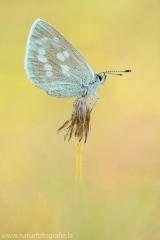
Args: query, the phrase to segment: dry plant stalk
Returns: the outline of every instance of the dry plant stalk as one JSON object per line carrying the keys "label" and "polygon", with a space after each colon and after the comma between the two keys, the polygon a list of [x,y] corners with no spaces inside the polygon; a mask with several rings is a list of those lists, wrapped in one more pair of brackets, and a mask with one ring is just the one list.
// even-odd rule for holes
{"label": "dry plant stalk", "polygon": [[81,190],[82,184],[82,151],[83,143],[81,140],[80,143],[78,138],[78,141],[76,151],[76,180],[79,186],[79,190],[81,193],[82,188]]}
{"label": "dry plant stalk", "polygon": [[81,97],[76,99],[73,105],[73,111],[70,119],[65,122],[57,131],[56,133],[59,133],[62,129],[67,130],[67,132],[64,137],[64,140],[66,140],[68,136],[68,141],[70,140],[73,134],[74,134],[77,139],[79,139],[79,143],[84,137],[84,144],[87,140],[88,134],[90,130],[90,116],[92,109],[92,107],[91,106],[87,104],[87,102],[85,98]]}
{"label": "dry plant stalk", "polygon": [[68,136],[68,141],[69,141],[74,133],[75,136],[78,140],[76,151],[76,180],[78,184],[78,189],[81,196],[82,188],[82,147],[83,143],[82,139],[84,138],[84,144],[87,140],[87,139],[90,129],[90,116],[92,109],[91,105],[88,106],[87,102],[85,98],[81,97],[76,99],[73,105],[73,111],[70,119],[65,122],[57,131],[57,133],[63,129],[68,131],[67,132],[65,135],[64,139],[65,141]]}

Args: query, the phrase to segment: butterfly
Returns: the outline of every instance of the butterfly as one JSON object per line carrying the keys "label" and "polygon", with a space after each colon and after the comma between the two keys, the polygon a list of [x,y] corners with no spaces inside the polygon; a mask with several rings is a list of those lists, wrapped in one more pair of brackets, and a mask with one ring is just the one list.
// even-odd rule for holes
{"label": "butterfly", "polygon": [[[104,83],[108,74],[114,72],[130,72],[130,70],[114,71],[107,71],[98,73],[94,73],[90,66],[84,58],[68,40],[58,31],[52,26],[46,22],[38,18],[33,24],[30,31],[27,43],[25,61],[25,69],[28,77],[33,84],[37,87],[41,89],[46,91],[50,95],[59,98],[63,98],[82,97],[86,99],[91,98],[96,98],[96,103],[99,98],[96,92],[100,86]],[[123,74],[114,74],[120,76]]]}

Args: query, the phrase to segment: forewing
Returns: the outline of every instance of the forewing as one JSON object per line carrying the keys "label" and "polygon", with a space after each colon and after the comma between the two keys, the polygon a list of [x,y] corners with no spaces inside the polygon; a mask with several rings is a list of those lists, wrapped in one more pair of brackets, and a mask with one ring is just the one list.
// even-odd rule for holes
{"label": "forewing", "polygon": [[28,39],[26,52],[25,63],[25,67],[28,77],[34,85],[42,89],[47,91],[48,93],[57,97],[72,97],[71,95],[75,96],[82,91],[82,85],[88,86],[90,82],[94,81],[94,74],[91,68],[86,61],[82,56],[55,28],[44,21],[38,18],[34,23],[30,31]]}

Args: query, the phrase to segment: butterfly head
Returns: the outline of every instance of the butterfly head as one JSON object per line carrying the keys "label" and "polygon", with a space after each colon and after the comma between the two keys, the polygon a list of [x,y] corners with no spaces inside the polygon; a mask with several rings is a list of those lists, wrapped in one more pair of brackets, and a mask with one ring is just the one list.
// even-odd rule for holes
{"label": "butterfly head", "polygon": [[99,82],[99,84],[104,84],[104,83],[106,80],[107,74],[104,72],[100,72],[102,73],[97,73],[96,75],[97,79]]}
{"label": "butterfly head", "polygon": [[96,80],[98,77],[99,84],[104,84],[105,81],[107,77],[107,74],[111,74],[117,76],[122,76],[122,73],[120,72],[131,72],[131,70],[123,70],[117,71],[119,70],[114,71],[116,70],[112,71],[113,70],[110,71],[100,72],[96,74]]}

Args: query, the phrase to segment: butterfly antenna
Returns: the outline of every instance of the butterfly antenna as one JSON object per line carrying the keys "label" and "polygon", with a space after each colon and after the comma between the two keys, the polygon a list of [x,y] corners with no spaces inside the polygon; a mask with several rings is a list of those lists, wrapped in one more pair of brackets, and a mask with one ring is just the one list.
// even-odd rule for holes
{"label": "butterfly antenna", "polygon": [[[111,74],[116,76],[122,76],[122,74],[120,72],[131,72],[131,70],[111,70],[111,71],[105,71],[105,72],[103,72],[104,74]],[[119,72],[119,73],[118,73]]]}

